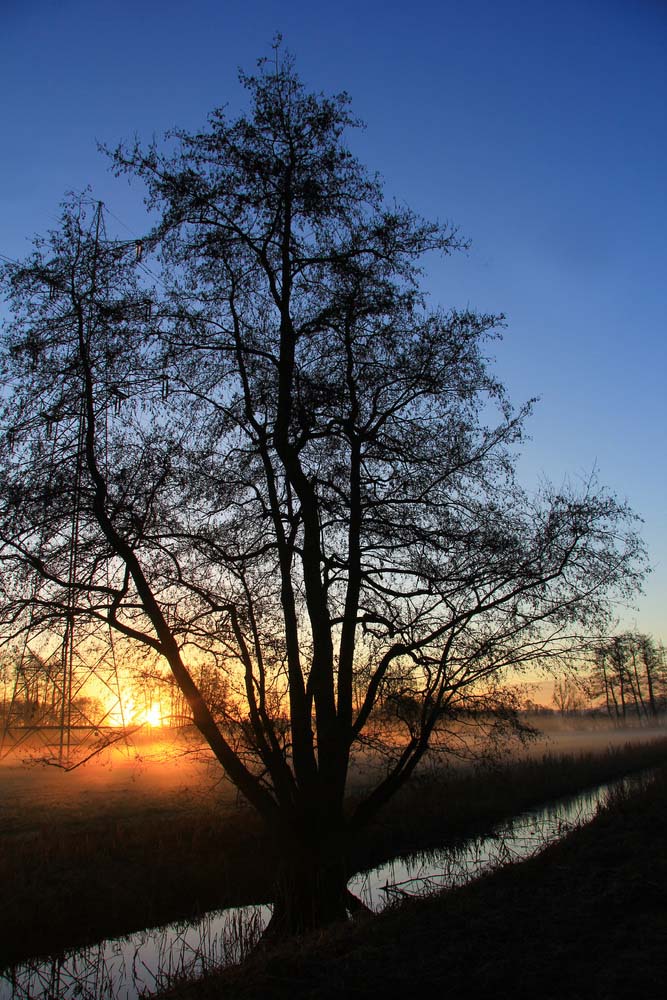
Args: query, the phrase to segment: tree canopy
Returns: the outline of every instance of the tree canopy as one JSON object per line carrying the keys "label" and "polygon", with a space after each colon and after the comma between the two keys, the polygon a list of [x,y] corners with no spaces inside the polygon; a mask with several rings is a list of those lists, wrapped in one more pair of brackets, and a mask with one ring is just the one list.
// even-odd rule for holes
{"label": "tree canopy", "polygon": [[[191,706],[193,719],[232,781],[267,820],[280,843],[285,865],[276,892],[275,925],[294,929],[331,920],[352,904],[345,890],[345,840],[397,790],[458,713],[493,709],[493,690],[505,671],[563,654],[607,620],[613,600],[633,592],[645,566],[630,510],[594,483],[528,494],[514,475],[516,456],[531,403],[514,409],[490,367],[488,351],[503,317],[431,307],[419,287],[425,253],[451,254],[465,245],[457,231],[385,201],[380,180],[357,161],[345,138],[356,126],[347,97],[309,93],[289,57],[280,52],[241,81],[250,96],[250,111],[234,120],[218,108],[200,133],[174,132],[162,144],[121,146],[111,155],[116,170],[144,182],[155,225],[141,240],[119,241],[106,235],[103,208],[86,196],[66,202],[60,227],[37,244],[29,260],[3,269],[13,317],[5,324],[1,363],[4,400],[0,452],[0,620],[7,639],[32,630],[104,627],[163,658]],[[386,751],[386,766],[368,795],[348,810],[344,801],[352,753],[371,747]],[[207,704],[194,680],[193,664],[204,659],[226,676],[233,694],[222,704]],[[382,744],[373,726],[378,706],[393,701],[399,730]]]}

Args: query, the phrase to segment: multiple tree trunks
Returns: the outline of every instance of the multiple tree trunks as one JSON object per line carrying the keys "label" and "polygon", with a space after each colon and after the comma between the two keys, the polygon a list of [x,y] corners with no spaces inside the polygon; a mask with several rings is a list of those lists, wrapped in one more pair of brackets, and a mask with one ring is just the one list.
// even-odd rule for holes
{"label": "multiple tree trunks", "polygon": [[593,697],[604,697],[608,713],[613,718],[624,720],[631,716],[646,720],[655,719],[667,706],[667,659],[664,648],[657,645],[649,636],[636,633],[624,633],[597,644],[594,648],[594,665],[588,688]]}

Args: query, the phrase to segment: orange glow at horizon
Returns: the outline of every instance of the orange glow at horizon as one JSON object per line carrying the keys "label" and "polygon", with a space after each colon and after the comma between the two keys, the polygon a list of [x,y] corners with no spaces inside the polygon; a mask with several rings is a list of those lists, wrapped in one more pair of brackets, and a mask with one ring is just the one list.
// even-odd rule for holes
{"label": "orange glow at horizon", "polygon": [[124,700],[122,713],[119,707],[115,707],[108,715],[108,724],[114,727],[139,727],[158,728],[169,724],[168,712],[165,712],[160,702],[156,700],[145,706],[138,705],[132,696]]}

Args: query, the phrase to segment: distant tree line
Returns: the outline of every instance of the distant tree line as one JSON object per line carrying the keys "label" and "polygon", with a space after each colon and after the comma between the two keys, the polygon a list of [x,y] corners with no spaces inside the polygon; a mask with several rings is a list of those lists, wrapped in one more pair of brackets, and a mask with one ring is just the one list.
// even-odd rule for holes
{"label": "distant tree line", "polygon": [[[192,709],[172,674],[166,672],[157,665],[151,662],[143,664],[131,672],[130,686],[146,709],[155,703],[160,704],[162,724],[175,727],[191,725],[193,721]],[[204,693],[218,722],[223,726],[235,712],[235,702],[231,695],[229,679],[208,662],[202,661],[193,670],[199,690]]]}
{"label": "distant tree line", "polygon": [[641,720],[654,719],[667,709],[667,658],[665,648],[648,635],[634,632],[626,633],[609,638],[595,648],[593,666],[588,682],[590,698],[602,702],[609,716],[616,719],[625,720],[634,716]]}
{"label": "distant tree line", "polygon": [[58,659],[41,657],[34,653],[28,652],[22,656],[5,655],[0,663],[0,728],[60,726],[65,722],[69,726],[91,725],[90,719],[99,719],[103,713],[101,700],[93,696],[74,692],[64,702],[63,695],[63,668]]}
{"label": "distant tree line", "polygon": [[619,721],[650,721],[667,712],[667,653],[664,646],[646,633],[628,632],[598,640],[589,647],[590,666],[587,672],[578,663],[576,673],[559,675],[554,682],[552,699],[553,708],[537,704],[529,700],[524,703],[524,710],[532,713],[547,714],[555,712],[563,715],[574,714],[602,714]]}
{"label": "distant tree line", "polygon": [[[0,728],[109,725],[110,713],[100,697],[75,691],[63,693],[64,685],[63,667],[59,657],[43,657],[30,651],[20,654],[7,653],[0,660]],[[125,723],[130,724],[133,715],[156,704],[160,704],[162,724],[176,726],[192,724],[192,711],[173,677],[148,662],[132,668],[124,665],[123,702],[134,703],[134,708],[126,713]],[[200,690],[205,693],[222,724],[231,710],[229,682],[208,663],[202,662],[195,672]],[[121,718],[116,711],[111,724],[120,724]]]}

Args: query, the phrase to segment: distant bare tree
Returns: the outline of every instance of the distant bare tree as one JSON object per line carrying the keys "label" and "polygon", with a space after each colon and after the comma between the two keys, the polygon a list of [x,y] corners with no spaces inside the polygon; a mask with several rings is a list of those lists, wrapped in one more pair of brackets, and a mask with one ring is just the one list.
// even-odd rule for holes
{"label": "distant bare tree", "polygon": [[576,679],[571,676],[566,675],[555,678],[553,692],[553,702],[557,710],[563,715],[570,713],[582,711],[586,706],[587,701],[585,693],[580,684]]}

